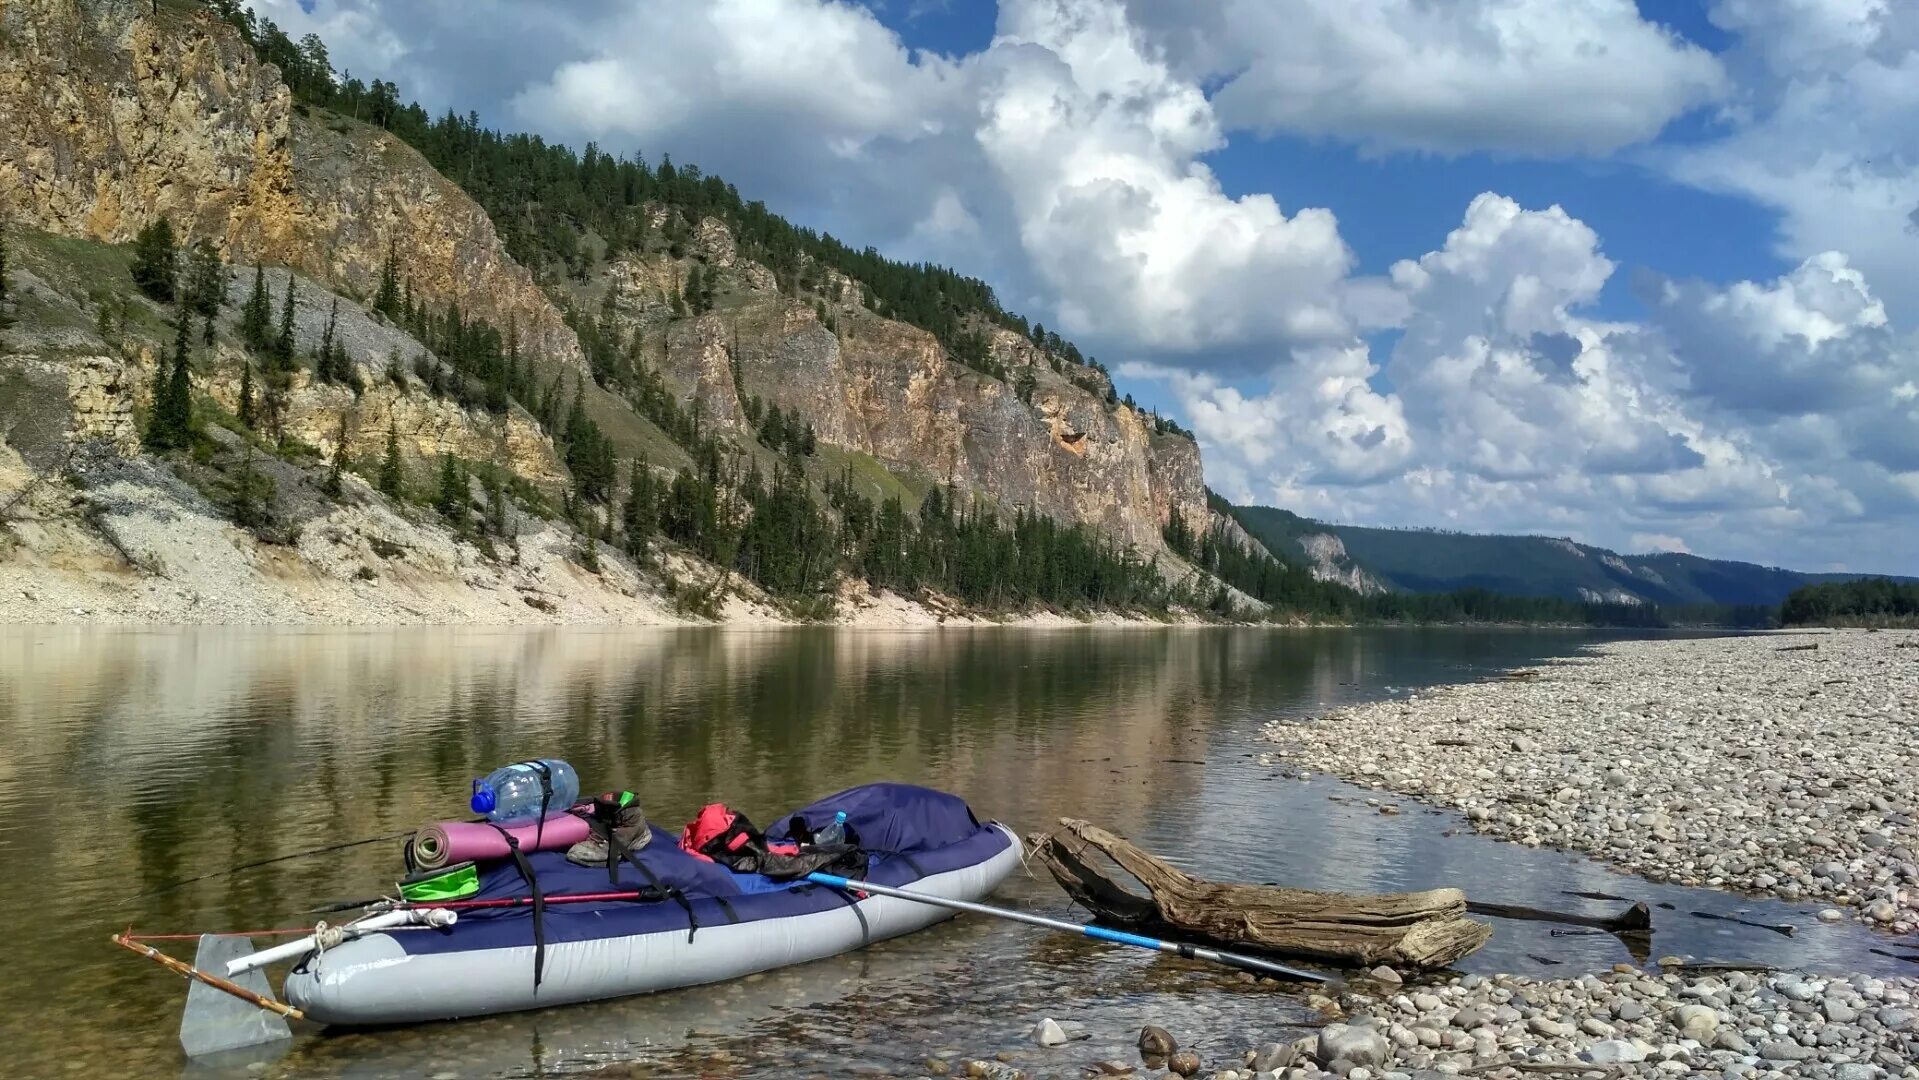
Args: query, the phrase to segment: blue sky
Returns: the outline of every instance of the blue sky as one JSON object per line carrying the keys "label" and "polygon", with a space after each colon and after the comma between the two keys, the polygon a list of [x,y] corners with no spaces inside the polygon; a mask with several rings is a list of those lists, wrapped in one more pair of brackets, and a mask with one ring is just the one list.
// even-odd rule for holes
{"label": "blue sky", "polygon": [[257,6],[295,32],[321,32],[340,67],[394,77],[408,95],[552,138],[697,162],[791,217],[903,257],[936,259],[990,280],[1010,306],[1061,331],[1120,372],[1122,387],[1195,428],[1220,492],[1338,521],[1559,534],[1623,550],[1681,550],[1799,567],[1919,571],[1919,357],[1919,125],[1919,7],[1882,0],[1688,0],[1666,4],[1611,0],[870,0],[589,0],[565,4],[265,0]]}

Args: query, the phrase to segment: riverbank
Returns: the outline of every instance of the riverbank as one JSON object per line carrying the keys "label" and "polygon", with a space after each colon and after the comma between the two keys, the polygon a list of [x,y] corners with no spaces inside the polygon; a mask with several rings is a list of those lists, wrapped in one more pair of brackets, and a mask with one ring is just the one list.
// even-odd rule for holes
{"label": "riverbank", "polygon": [[1610,972],[1559,980],[1473,975],[1391,990],[1369,987],[1323,1004],[1332,1021],[1319,1031],[1289,1044],[1267,1043],[1244,1056],[1242,1069],[1215,1070],[1216,1080],[1309,1076],[1332,1071],[1352,1080],[1462,1074],[1508,1077],[1542,1073],[1595,1076],[1828,1077],[1837,1080],[1919,1077],[1919,980],[1865,978],[1823,979],[1785,973],[1651,974],[1623,964]]}
{"label": "riverbank", "polygon": [[1268,762],[1321,772],[1461,810],[1476,830],[1504,839],[1581,851],[1652,879],[1754,892],[1826,905],[1820,919],[1855,917],[1900,933],[1919,928],[1919,640],[1919,633],[1840,631],[1731,638],[1628,641],[1597,646],[1586,655],[1505,676],[1268,726]]}
{"label": "riverbank", "polygon": [[[235,525],[173,475],[144,461],[94,463],[86,489],[36,483],[23,463],[0,446],[0,492],[22,493],[0,524],[0,625],[212,626],[219,625],[355,626],[482,625],[778,626],[807,623],[739,576],[683,554],[663,551],[646,573],[608,547],[587,551],[572,531],[530,516],[517,519],[514,540],[487,542],[449,529],[428,514],[400,514],[349,474],[343,501],[316,506],[312,520],[268,538]],[[860,627],[1164,625],[1171,621],[1106,612],[1085,615],[1044,611],[998,616],[967,611],[959,605],[909,598],[847,582],[828,623]],[[287,491],[298,490],[295,478],[283,477]],[[723,597],[709,605],[702,596],[711,591]],[[695,601],[676,603],[675,591]]]}

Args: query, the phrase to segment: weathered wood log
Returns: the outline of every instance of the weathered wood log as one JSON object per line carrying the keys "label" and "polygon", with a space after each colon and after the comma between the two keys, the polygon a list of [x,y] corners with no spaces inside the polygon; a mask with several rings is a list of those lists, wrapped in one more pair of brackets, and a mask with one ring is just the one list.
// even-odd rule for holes
{"label": "weathered wood log", "polygon": [[[1409,968],[1443,967],[1481,947],[1493,932],[1491,926],[1467,918],[1465,894],[1455,888],[1371,896],[1260,885],[1211,883],[1182,872],[1116,835],[1077,819],[1061,819],[1059,830],[1033,839],[1033,851],[1074,901],[1091,910],[1102,922],[1137,931],[1200,938],[1271,952],[1360,966],[1383,964]],[[1149,890],[1143,898],[1094,867],[1094,852],[1103,855]]]}

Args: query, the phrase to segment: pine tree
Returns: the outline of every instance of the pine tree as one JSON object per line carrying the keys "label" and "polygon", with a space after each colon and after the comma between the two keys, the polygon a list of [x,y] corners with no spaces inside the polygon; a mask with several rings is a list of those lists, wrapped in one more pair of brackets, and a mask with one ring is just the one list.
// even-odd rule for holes
{"label": "pine tree", "polygon": [[189,370],[189,316],[183,308],[178,314],[174,350],[170,365],[163,360],[156,371],[153,408],[145,435],[146,444],[151,450],[160,451],[183,448],[190,442],[192,423],[192,409]]}
{"label": "pine tree", "polygon": [[210,241],[203,239],[193,245],[188,261],[183,300],[191,310],[209,320],[217,316],[224,305],[229,273]]}
{"label": "pine tree", "polygon": [[174,232],[169,220],[161,217],[142,228],[136,238],[131,273],[136,286],[148,297],[161,302],[173,302],[177,292],[178,261]]}
{"label": "pine tree", "polygon": [[463,466],[453,454],[444,454],[441,461],[436,508],[459,532],[465,533],[468,523],[468,485]]}
{"label": "pine tree", "polygon": [[396,428],[390,425],[388,438],[377,482],[378,491],[395,500],[402,498],[404,485],[404,474],[401,460]]}
{"label": "pine tree", "polygon": [[497,463],[487,468],[484,479],[484,485],[487,498],[487,529],[496,536],[504,536],[506,532],[507,508],[503,470]]}
{"label": "pine tree", "polygon": [[338,311],[338,299],[334,298],[330,311],[329,318],[324,330],[319,352],[316,358],[316,371],[319,378],[326,382],[341,381],[346,373],[338,366],[344,357],[336,357],[336,344],[335,339]]}
{"label": "pine tree", "polygon": [[281,371],[291,371],[295,366],[295,353],[294,318],[296,299],[296,282],[290,274],[281,312],[278,331],[273,343],[273,355]]}
{"label": "pine tree", "polygon": [[645,560],[651,539],[658,530],[658,498],[655,482],[646,458],[642,456],[632,463],[628,495],[621,511],[627,551],[636,560]]}
{"label": "pine tree", "polygon": [[241,423],[250,430],[255,428],[258,420],[253,382],[253,367],[250,361],[243,360],[243,373],[239,391],[238,416]]}
{"label": "pine tree", "polygon": [[322,492],[330,498],[339,498],[343,491],[343,475],[349,451],[346,419],[343,413],[341,417],[336,435],[336,443],[327,476],[321,487]]}
{"label": "pine tree", "polygon": [[694,315],[703,314],[702,299],[704,286],[702,268],[699,263],[695,263],[687,276],[683,290],[687,309]]}
{"label": "pine tree", "polygon": [[401,314],[396,250],[390,243],[388,254],[382,268],[378,290],[372,307],[390,322],[398,322]]}
{"label": "pine tree", "polygon": [[271,523],[271,509],[275,494],[275,486],[271,478],[258,472],[255,467],[255,449],[249,442],[239,470],[224,486],[226,508],[235,523],[245,528],[259,528]]}
{"label": "pine tree", "polygon": [[271,301],[265,278],[263,265],[256,265],[255,281],[248,299],[242,309],[240,335],[246,347],[257,352],[264,352],[270,347]]}

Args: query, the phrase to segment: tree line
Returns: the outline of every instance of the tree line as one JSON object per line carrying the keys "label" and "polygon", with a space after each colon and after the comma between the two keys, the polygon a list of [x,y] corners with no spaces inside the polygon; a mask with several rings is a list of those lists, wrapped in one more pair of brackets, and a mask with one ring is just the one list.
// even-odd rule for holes
{"label": "tree line", "polygon": [[1780,622],[1785,625],[1843,625],[1902,626],[1919,625],[1919,582],[1895,580],[1881,577],[1814,584],[1800,587],[1786,597],[1779,609]]}

